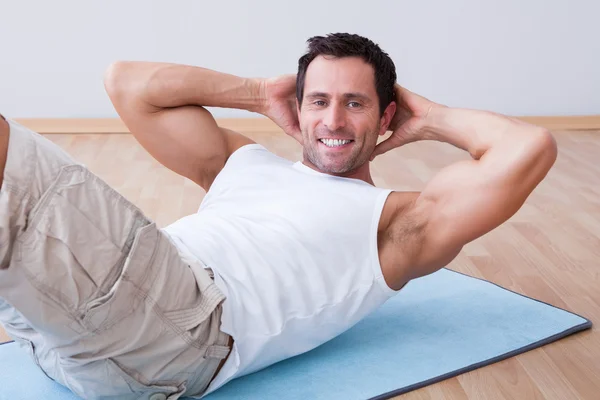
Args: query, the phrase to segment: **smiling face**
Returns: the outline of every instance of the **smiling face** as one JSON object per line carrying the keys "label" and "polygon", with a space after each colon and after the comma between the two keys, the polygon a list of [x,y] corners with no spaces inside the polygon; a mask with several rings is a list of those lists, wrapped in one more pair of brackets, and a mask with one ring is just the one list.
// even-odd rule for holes
{"label": "smiling face", "polygon": [[304,85],[304,94],[299,113],[300,126],[303,133],[304,162],[315,169],[332,175],[347,176],[359,173],[361,169],[367,168],[370,156],[377,143],[378,136],[384,134],[395,111],[395,103],[390,104],[381,118],[380,113],[379,101],[376,90],[373,67],[358,57],[349,57],[337,58],[326,56],[318,56],[308,65]]}

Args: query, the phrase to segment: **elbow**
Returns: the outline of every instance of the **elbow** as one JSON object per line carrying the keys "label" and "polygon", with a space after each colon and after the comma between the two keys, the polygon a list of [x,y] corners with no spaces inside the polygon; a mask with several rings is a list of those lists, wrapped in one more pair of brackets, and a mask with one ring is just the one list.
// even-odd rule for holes
{"label": "elbow", "polygon": [[553,166],[557,158],[558,154],[558,146],[556,141],[552,134],[549,130],[545,129],[540,129],[535,136],[534,145],[535,148],[541,163],[543,163],[549,169]]}
{"label": "elbow", "polygon": [[104,86],[109,98],[114,102],[118,102],[122,103],[128,100],[145,98],[149,79],[151,75],[149,68],[149,63],[136,62],[132,61],[116,61],[109,65],[104,74]]}
{"label": "elbow", "polygon": [[[536,185],[544,179],[556,161],[558,154],[558,147],[555,138],[547,129],[538,129],[529,136],[530,140],[528,142],[527,150],[524,156],[529,161],[523,164],[527,168],[525,174],[535,181]],[[524,179],[527,183],[530,179]]]}
{"label": "elbow", "polygon": [[122,96],[127,90],[128,79],[127,78],[128,63],[123,61],[118,61],[110,64],[105,72],[103,81],[105,89],[109,97],[114,100],[114,99]]}
{"label": "elbow", "polygon": [[119,104],[124,105],[132,101],[138,104],[142,104],[153,109],[163,107],[166,86],[162,71],[171,66],[168,64],[152,62],[134,61],[118,61],[109,65],[104,75],[104,83],[105,89],[113,104]]}

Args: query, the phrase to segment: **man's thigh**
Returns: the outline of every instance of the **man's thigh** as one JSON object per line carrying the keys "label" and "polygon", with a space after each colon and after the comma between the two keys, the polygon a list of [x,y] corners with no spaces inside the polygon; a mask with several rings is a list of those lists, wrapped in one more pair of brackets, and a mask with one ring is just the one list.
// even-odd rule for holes
{"label": "man's thigh", "polygon": [[202,268],[193,269],[183,260],[167,236],[135,206],[84,167],[76,163],[59,148],[42,137],[19,126],[12,125],[5,180],[0,191],[0,260],[4,260],[0,275],[0,319],[11,336],[28,350],[34,359],[47,374],[86,398],[116,395],[127,398],[143,391],[178,392],[184,386],[188,389],[205,387],[211,371],[228,352],[227,337],[219,331],[220,303],[224,298]]}

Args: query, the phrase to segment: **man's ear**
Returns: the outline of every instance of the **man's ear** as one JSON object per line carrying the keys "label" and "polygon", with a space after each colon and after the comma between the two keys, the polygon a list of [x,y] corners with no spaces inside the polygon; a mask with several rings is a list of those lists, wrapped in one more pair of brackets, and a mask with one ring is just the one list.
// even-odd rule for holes
{"label": "man's ear", "polygon": [[381,117],[380,124],[380,129],[379,134],[380,136],[385,134],[388,130],[390,126],[390,124],[396,112],[396,102],[392,101],[387,107],[384,112],[383,116]]}

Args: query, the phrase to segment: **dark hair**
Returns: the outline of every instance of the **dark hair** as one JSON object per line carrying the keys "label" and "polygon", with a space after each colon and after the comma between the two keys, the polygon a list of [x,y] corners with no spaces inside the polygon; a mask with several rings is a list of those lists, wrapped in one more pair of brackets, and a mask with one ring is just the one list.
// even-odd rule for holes
{"label": "dark hair", "polygon": [[377,44],[366,38],[355,34],[343,33],[333,33],[326,36],[315,36],[307,40],[308,46],[308,51],[299,59],[298,64],[296,95],[300,105],[303,100],[306,71],[310,63],[319,55],[325,55],[337,57],[359,57],[369,64],[373,66],[375,74],[375,84],[380,106],[380,115],[383,115],[386,108],[395,98],[394,84],[397,78],[394,64],[389,55],[380,48]]}

